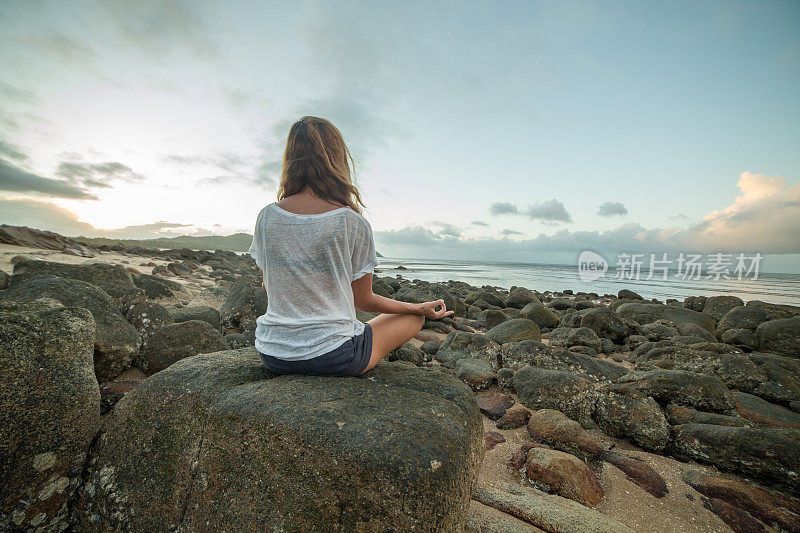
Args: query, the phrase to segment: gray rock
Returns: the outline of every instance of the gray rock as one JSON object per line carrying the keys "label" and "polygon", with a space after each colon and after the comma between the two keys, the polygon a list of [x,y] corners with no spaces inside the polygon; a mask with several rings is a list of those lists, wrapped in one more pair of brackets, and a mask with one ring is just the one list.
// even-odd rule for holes
{"label": "gray rock", "polygon": [[754,331],[749,329],[729,329],[722,333],[720,340],[725,343],[735,346],[747,352],[757,350],[759,346],[759,341]]}
{"label": "gray rock", "polygon": [[492,328],[503,322],[509,320],[508,316],[500,310],[494,309],[489,309],[484,312],[484,321],[486,322],[487,328]]}
{"label": "gray rock", "polygon": [[133,325],[139,335],[143,346],[146,345],[148,339],[157,330],[163,326],[174,322],[172,315],[164,307],[157,303],[151,302],[145,302],[135,305],[126,315],[127,321]]}
{"label": "gray rock", "polygon": [[670,431],[663,412],[658,404],[654,401],[652,397],[612,385],[605,387],[597,397],[596,406],[593,417],[600,427],[608,433],[617,436],[625,436],[646,450],[659,452],[663,450],[669,441]]}
{"label": "gray rock", "polygon": [[668,404],[664,412],[667,421],[672,425],[679,425],[691,423],[719,425],[742,427],[750,425],[748,420],[737,416],[733,416],[696,410],[689,407],[672,404]]}
{"label": "gray rock", "polygon": [[159,372],[180,360],[195,355],[214,352],[228,349],[228,345],[219,331],[206,322],[197,320],[191,320],[186,322],[165,325],[154,332],[143,349],[140,357],[137,361],[137,366],[148,375]]}
{"label": "gray rock", "polygon": [[0,271],[0,290],[2,290],[6,289],[9,285],[10,281],[10,277],[6,272],[2,271]]}
{"label": "gray rock", "polygon": [[634,321],[642,325],[654,322],[660,319],[669,319],[677,325],[684,323],[693,323],[698,325],[713,334],[715,331],[716,320],[712,317],[705,314],[681,307],[673,307],[660,304],[650,303],[640,303],[631,302],[620,305],[616,311],[622,318]]}
{"label": "gray rock", "polygon": [[672,454],[683,459],[693,459],[699,462],[715,464],[719,468],[754,478],[773,486],[786,489],[796,496],[800,493],[800,430],[777,428],[758,428],[736,427],[691,423],[674,427],[670,446]]}
{"label": "gray rock", "polygon": [[68,522],[68,504],[78,484],[88,448],[98,428],[100,419],[100,394],[93,366],[95,324],[93,317],[86,309],[62,306],[53,300],[44,299],[35,301],[0,302],[0,425],[3,435],[0,441],[0,478],[2,482],[0,493],[0,529],[7,531],[34,531],[37,525],[45,524],[57,531],[66,529]]}
{"label": "gray rock", "polygon": [[721,336],[726,331],[730,329],[748,329],[755,330],[759,324],[770,319],[770,313],[766,310],[758,307],[750,306],[734,307],[720,319],[717,328],[717,334]]}
{"label": "gray rock", "polygon": [[642,296],[635,292],[627,289],[623,289],[618,292],[617,298],[625,300],[643,300]]}
{"label": "gray rock", "polygon": [[178,303],[180,298],[188,298],[189,294],[180,283],[147,274],[135,274],[133,277],[133,283],[138,287],[146,291],[147,299],[164,304],[169,303]]}
{"label": "gray rock", "polygon": [[733,296],[711,296],[713,297],[708,297],[702,309],[702,312],[711,316],[719,321],[732,309],[739,306],[743,306],[744,302],[740,298]]}
{"label": "gray rock", "polygon": [[186,358],[142,383],[119,402],[104,425],[93,452],[93,464],[74,508],[82,528],[93,529],[92,517],[96,514],[105,528],[135,531],[202,530],[250,531],[254,530],[391,531],[431,529],[445,531],[462,531],[483,454],[483,426],[473,393],[453,377],[441,372],[385,361],[361,377],[270,376],[253,348]]}
{"label": "gray rock", "polygon": [[756,331],[760,346],[760,351],[774,353],[781,355],[793,357],[800,357],[800,317],[772,320],[759,324]]}
{"label": "gray rock", "polygon": [[623,389],[634,390],[660,401],[690,406],[700,410],[719,412],[730,411],[734,406],[732,395],[726,386],[716,378],[707,375],[677,370],[652,370],[648,371],[634,371],[627,374],[617,380],[619,390]]}
{"label": "gray rock", "polygon": [[490,363],[482,359],[466,358],[461,358],[456,361],[454,367],[456,377],[467,384],[475,390],[483,390],[488,388],[496,378],[495,370]]}
{"label": "gray rock", "polygon": [[514,287],[510,292],[505,304],[508,307],[522,309],[532,303],[537,304],[541,306],[541,302],[534,292],[523,287]]}
{"label": "gray rock", "polygon": [[523,307],[519,314],[520,318],[525,318],[533,321],[541,328],[557,328],[561,321],[560,315],[551,310],[541,305],[541,303],[532,302]]}
{"label": "gray rock", "polygon": [[789,428],[800,429],[800,414],[794,412],[785,408],[771,403],[759,397],[738,391],[732,391],[736,405],[736,409],[739,416],[750,421],[754,426],[769,427],[785,427]]}
{"label": "gray rock", "polygon": [[385,358],[389,361],[406,361],[420,367],[425,361],[424,353],[410,342],[407,342],[391,351]]}
{"label": "gray rock", "polygon": [[169,310],[175,323],[179,323],[191,320],[201,320],[208,323],[216,329],[221,330],[221,324],[219,312],[214,307],[199,305],[190,305],[182,308]]}
{"label": "gray rock", "polygon": [[266,313],[267,305],[267,295],[260,286],[255,286],[244,280],[240,280],[233,284],[225,301],[219,310],[222,324],[227,333],[241,332],[256,321],[258,317]]}
{"label": "gray rock", "polygon": [[551,345],[567,348],[574,346],[587,346],[598,352],[602,350],[602,343],[595,331],[587,327],[575,328],[562,328],[553,329],[549,334],[549,337]]}
{"label": "gray rock", "polygon": [[447,336],[441,344],[435,355],[435,359],[443,363],[455,364],[456,361],[462,358],[473,358],[482,359],[491,364],[495,369],[499,368],[500,346],[486,336],[481,334],[456,331]]}
{"label": "gray rock", "polygon": [[530,340],[541,341],[541,333],[538,326],[532,321],[524,318],[517,318],[508,320],[492,328],[486,333],[486,337],[499,344],[507,342],[516,342],[526,340]]}
{"label": "gray rock", "polygon": [[76,265],[36,260],[24,260],[15,263],[11,284],[19,283],[36,275],[53,275],[61,277],[90,283],[106,292],[118,305],[121,301],[122,296],[130,289],[135,287],[130,273],[123,268],[105,263],[97,263]]}
{"label": "gray rock", "polygon": [[609,339],[617,344],[622,344],[627,336],[630,334],[630,330],[626,323],[615,313],[609,309],[604,307],[599,307],[586,312],[583,315],[580,320],[579,326],[592,329],[596,333],[598,337]]}
{"label": "gray rock", "polygon": [[231,288],[218,286],[204,289],[203,291],[190,301],[187,307],[210,307],[219,310],[223,305],[227,299]]}
{"label": "gray rock", "polygon": [[585,378],[565,371],[543,369],[534,367],[523,367],[513,375],[513,384],[520,402],[531,410],[552,409],[559,410],[570,418],[584,424],[591,425],[591,414],[594,409],[594,402],[596,395],[592,382]]}
{"label": "gray rock", "polygon": [[125,320],[114,301],[101,289],[91,284],[74,279],[63,278],[51,275],[37,275],[21,281],[15,281],[9,289],[0,293],[0,300],[27,300],[45,297],[54,299],[68,307],[82,307],[89,310],[94,318],[96,329],[95,335],[94,368],[99,382],[107,381],[112,379],[129,367],[138,352],[140,340],[135,328]]}

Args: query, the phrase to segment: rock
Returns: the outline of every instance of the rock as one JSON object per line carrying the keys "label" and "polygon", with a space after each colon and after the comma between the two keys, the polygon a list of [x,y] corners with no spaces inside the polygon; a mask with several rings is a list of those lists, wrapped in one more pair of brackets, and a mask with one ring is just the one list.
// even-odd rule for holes
{"label": "rock", "polygon": [[497,307],[504,307],[504,300],[494,292],[483,290],[474,293],[467,297],[465,303],[471,303],[478,306],[477,302],[481,300],[489,305]]}
{"label": "rock", "polygon": [[441,345],[441,341],[437,339],[432,339],[424,342],[419,348],[426,354],[432,356],[436,354],[439,349]]}
{"label": "rock", "polygon": [[539,303],[531,302],[522,309],[519,314],[520,318],[528,319],[536,323],[539,328],[548,328],[552,329],[558,327],[561,321],[561,317],[553,311],[543,306]]}
{"label": "rock", "polygon": [[496,378],[496,373],[491,364],[481,359],[463,358],[456,361],[454,368],[456,376],[462,381],[468,384],[475,390],[482,390],[488,388]]}
{"label": "rock", "polygon": [[674,427],[670,446],[672,454],[683,459],[693,459],[699,462],[710,463],[722,469],[756,478],[774,486],[787,489],[795,495],[800,494],[800,431],[794,429],[733,427],[691,423]]}
{"label": "rock", "polygon": [[72,239],[53,232],[40,230],[22,226],[14,226],[3,224],[0,227],[0,243],[39,249],[54,250],[62,251],[66,249],[70,249],[83,257],[94,257],[93,247],[85,245]]}
{"label": "rock", "polygon": [[114,379],[114,381],[104,383],[100,385],[101,405],[101,414],[105,414],[126,394],[132,390],[148,377],[138,369],[132,368],[125,371]]}
{"label": "rock", "polygon": [[768,352],[791,357],[800,357],[800,317],[766,321],[762,323],[757,327],[756,334],[759,340],[761,351]]}
{"label": "rock", "polygon": [[471,333],[460,331],[454,331],[447,336],[441,344],[435,355],[435,359],[443,363],[455,364],[456,361],[463,358],[468,358],[481,359],[491,364],[494,369],[499,368],[499,364],[498,359],[500,355],[500,348],[498,344],[490,339],[486,336],[478,333]]}
{"label": "rock", "polygon": [[516,517],[544,530],[562,533],[633,533],[631,529],[609,516],[574,501],[555,495],[549,495],[538,490],[520,487],[506,483],[500,489],[483,485],[477,487],[474,498],[484,504]]}
{"label": "rock", "polygon": [[509,320],[509,318],[506,314],[499,310],[495,309],[489,309],[483,312],[485,313],[484,321],[486,322],[487,328],[492,328],[501,323],[505,321]]}
{"label": "rock", "polygon": [[540,409],[532,413],[528,422],[527,428],[530,438],[545,443],[574,454],[580,454],[591,457],[601,456],[606,449],[606,445],[591,433],[581,427],[579,423],[570,419],[563,413],[557,410],[549,409]]}
{"label": "rock", "polygon": [[538,341],[521,341],[514,343],[507,343],[498,349],[503,368],[504,367],[515,369],[528,365],[539,366],[545,366],[539,362],[542,360],[551,361],[553,358],[553,350],[547,345]]}
{"label": "rock", "polygon": [[734,531],[740,533],[755,533],[767,530],[764,525],[744,511],[733,506],[723,500],[714,498],[703,499],[703,503],[704,507],[710,510],[720,517]]}
{"label": "rock", "polygon": [[9,285],[10,280],[10,276],[5,272],[4,271],[0,271],[0,290],[2,290],[6,289]]}
{"label": "rock", "polygon": [[477,402],[480,412],[492,420],[496,420],[503,416],[508,409],[513,406],[516,402],[512,396],[495,390],[488,390],[476,394]]}
{"label": "rock", "polygon": [[2,482],[0,493],[0,528],[4,531],[32,531],[43,522],[59,532],[68,526],[68,504],[78,484],[88,448],[99,426],[100,412],[100,396],[93,366],[94,337],[95,327],[93,317],[86,309],[62,306],[54,300],[42,299],[37,301],[0,302],[0,425],[3,437],[0,441],[0,478]]}
{"label": "rock", "polygon": [[541,305],[541,302],[534,292],[523,287],[514,287],[509,291],[509,295],[505,303],[506,307],[510,307],[514,308],[523,309],[531,303]]}
{"label": "rock", "polygon": [[467,517],[467,522],[464,531],[466,533],[541,533],[542,530],[531,525],[510,515],[483,504],[473,499],[470,502]]}
{"label": "rock", "polygon": [[175,323],[179,323],[191,320],[200,320],[208,323],[217,330],[221,330],[221,324],[219,312],[214,308],[208,306],[196,305],[192,305],[178,309],[169,310]]}
{"label": "rock", "polygon": [[189,296],[188,294],[180,283],[146,274],[133,275],[133,283],[138,287],[146,291],[147,299],[160,303],[177,303],[180,298],[185,298]]}
{"label": "rock", "polygon": [[791,362],[798,362],[796,360],[770,354],[752,353],[749,358],[760,363],[760,369],[766,377],[752,392],[757,395],[771,401],[783,403],[800,400],[800,372],[793,369]]}
{"label": "rock", "polygon": [[627,478],[658,499],[669,493],[665,480],[651,467],[641,459],[623,454],[613,450],[609,450],[602,453],[598,458],[606,461],[615,466],[625,473]]}
{"label": "rock", "polygon": [[227,299],[230,292],[230,288],[218,286],[202,290],[198,295],[191,300],[187,307],[211,307],[219,310]]}
{"label": "rock", "polygon": [[214,352],[228,349],[228,345],[220,332],[204,321],[191,320],[186,322],[166,325],[158,329],[152,334],[137,361],[137,366],[149,376],[159,372],[180,360],[195,355]]}
{"label": "rock", "polygon": [[127,313],[126,317],[127,321],[133,325],[142,341],[142,345],[145,346],[148,340],[156,330],[165,325],[173,323],[172,315],[161,305],[153,302],[145,302],[136,305]]}
{"label": "rock", "polygon": [[733,398],[727,387],[717,379],[707,375],[677,370],[652,370],[648,371],[633,371],[618,379],[616,390],[621,390],[625,389],[638,391],[659,401],[691,406],[699,410],[722,412],[729,411],[734,407]]}
{"label": "rock", "polygon": [[407,342],[391,351],[385,358],[389,361],[406,361],[420,367],[425,361],[424,353],[410,342]]}
{"label": "rock", "polygon": [[227,332],[240,332],[256,321],[258,317],[266,313],[267,305],[267,295],[261,287],[256,287],[245,281],[237,281],[231,287],[228,295],[224,303],[219,310],[222,324]]}
{"label": "rock", "polygon": [[530,340],[541,341],[541,333],[538,326],[532,321],[524,318],[519,318],[506,321],[494,327],[487,332],[486,337],[499,344],[507,342],[517,342],[525,340]]}
{"label": "rock", "polygon": [[526,465],[526,474],[528,479],[548,491],[591,507],[596,506],[602,498],[603,490],[594,474],[585,463],[573,455],[561,451],[538,447],[534,447],[528,451]]}
{"label": "rock", "polygon": [[685,323],[694,323],[713,334],[715,331],[716,320],[711,316],[685,308],[666,306],[661,304],[629,302],[619,306],[616,311],[622,318],[634,321],[642,325],[653,322],[660,319],[668,319],[678,325]]}
{"label": "rock", "polygon": [[574,346],[587,346],[598,352],[602,350],[602,344],[600,339],[595,332],[595,331],[587,327],[575,328],[566,328],[562,327],[553,330],[549,333],[549,337],[551,346],[558,346],[566,348]]}
{"label": "rock", "polygon": [[622,300],[643,300],[642,296],[635,292],[627,289],[623,289],[618,292],[617,297]]}
{"label": "rock", "polygon": [[494,448],[498,444],[506,442],[506,438],[498,432],[494,431],[489,431],[485,433],[485,450],[488,451]]}
{"label": "rock", "polygon": [[192,272],[192,270],[183,264],[176,262],[172,262],[165,266],[169,271],[178,276],[183,277],[188,277]]}
{"label": "rock", "polygon": [[732,391],[735,402],[736,410],[739,416],[750,421],[755,425],[765,427],[783,427],[800,429],[800,414],[794,412],[785,408],[775,405],[765,400],[753,395],[738,391]]}
{"label": "rock", "polygon": [[640,329],[641,333],[651,341],[656,342],[672,338],[680,334],[676,326],[664,323],[672,324],[671,322],[659,319],[658,321],[642,325]]}
{"label": "rock", "polygon": [[757,307],[746,306],[742,307],[734,307],[720,319],[717,329],[717,334],[720,335],[730,329],[746,329],[755,330],[759,324],[770,319],[770,314],[767,310]]}
{"label": "rock", "polygon": [[597,400],[593,416],[595,420],[602,429],[611,435],[627,437],[644,449],[651,451],[659,452],[663,450],[669,441],[670,431],[663,412],[657,403],[650,397],[623,389],[619,389],[613,385],[603,389]]}
{"label": "rock", "polygon": [[508,409],[496,422],[496,427],[503,430],[516,429],[526,426],[531,415],[530,411],[524,408],[519,407],[519,408]]}
{"label": "rock", "polygon": [[759,345],[759,341],[758,338],[753,330],[745,329],[727,329],[721,336],[721,342],[735,346],[745,351],[750,352],[758,349]]}
{"label": "rock", "polygon": [[584,378],[568,372],[542,369],[533,367],[523,367],[514,374],[513,383],[520,402],[530,409],[555,409],[584,424],[591,424],[591,414],[594,408],[595,390],[590,381]]}
{"label": "rock", "polygon": [[[482,421],[471,390],[447,374],[387,361],[360,377],[341,377],[290,375],[273,377],[266,369],[254,348],[189,357],[154,375],[124,397],[111,412],[93,450],[94,463],[74,507],[81,526],[93,530],[92,516],[96,514],[105,527],[135,531],[202,530],[250,531],[284,529],[333,531],[462,530],[484,451]],[[98,482],[106,476],[105,488]]]}
{"label": "rock", "polygon": [[604,307],[599,307],[586,312],[581,318],[579,324],[580,328],[588,328],[594,331],[598,337],[606,338],[617,344],[622,344],[630,333],[630,329],[626,323],[615,313],[609,309]]}
{"label": "rock", "polygon": [[27,300],[45,297],[54,299],[69,307],[82,307],[90,311],[94,319],[96,329],[95,333],[94,366],[98,381],[109,381],[129,367],[131,362],[137,354],[140,340],[134,327],[124,319],[113,300],[102,290],[91,284],[77,280],[48,275],[39,275],[20,281],[15,281],[9,289],[0,293],[0,300]]}
{"label": "rock", "polygon": [[90,283],[103,290],[119,305],[123,296],[127,291],[135,287],[130,273],[123,268],[105,263],[97,263],[76,265],[36,260],[26,260],[15,263],[11,284],[19,283],[38,275],[52,275],[68,279],[72,279]]}
{"label": "rock", "polygon": [[743,427],[749,425],[748,420],[737,416],[736,417],[717,413],[713,413],[698,411],[689,407],[681,406],[673,404],[668,404],[664,412],[667,422],[672,425],[678,425],[690,423],[708,424]]}
{"label": "rock", "polygon": [[739,306],[744,306],[744,302],[740,298],[733,296],[711,296],[713,297],[708,297],[702,309],[702,312],[713,317],[718,321],[720,320],[732,309]]}
{"label": "rock", "polygon": [[706,496],[719,499],[747,512],[768,524],[776,523],[786,531],[800,531],[800,503],[783,495],[762,489],[731,477],[713,474],[707,474],[697,471],[687,471],[683,477],[684,481],[697,491]]}

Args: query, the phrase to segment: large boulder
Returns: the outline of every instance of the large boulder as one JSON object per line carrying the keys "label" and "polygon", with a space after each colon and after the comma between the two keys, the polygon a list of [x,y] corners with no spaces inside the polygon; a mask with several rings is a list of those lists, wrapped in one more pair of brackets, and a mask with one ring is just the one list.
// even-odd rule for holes
{"label": "large boulder", "polygon": [[744,329],[755,330],[760,323],[770,320],[771,316],[768,310],[755,306],[751,306],[737,306],[730,309],[720,320],[717,327],[718,334],[721,335],[725,332],[732,329]]}
{"label": "large boulder", "polygon": [[215,308],[201,305],[192,305],[181,308],[169,310],[175,323],[185,322],[189,320],[201,320],[207,322],[216,329],[221,329],[221,325],[219,312]]}
{"label": "large boulder", "polygon": [[447,373],[387,361],[360,377],[272,376],[266,369],[254,347],[187,358],[151,377],[126,395],[111,412],[94,447],[91,466],[75,506],[82,527],[138,531],[199,530],[253,531],[258,530],[379,531],[420,530],[462,531],[484,451],[482,420],[472,391]]}
{"label": "large boulder", "polygon": [[180,283],[147,274],[133,274],[133,283],[139,288],[144,290],[148,299],[160,303],[178,303],[180,299],[190,299],[191,295]]}
{"label": "large boulder", "polygon": [[537,304],[541,306],[541,302],[534,292],[524,287],[514,287],[509,291],[509,295],[505,303],[507,307],[522,309],[532,303]]}
{"label": "large boulder", "polygon": [[184,322],[164,325],[152,333],[143,349],[137,364],[146,374],[150,375],[161,371],[179,360],[199,354],[210,353],[224,350],[229,347],[221,332],[206,322],[197,320],[191,320]]}
{"label": "large boulder", "polygon": [[709,315],[682,307],[674,307],[661,304],[649,303],[629,302],[619,306],[616,311],[622,318],[634,321],[640,324],[647,324],[660,319],[667,319],[678,325],[685,323],[693,323],[698,325],[711,333],[715,333],[716,319]]}
{"label": "large boulder", "polygon": [[561,321],[561,317],[557,313],[537,302],[531,302],[521,309],[519,314],[520,318],[525,318],[533,321],[541,328],[548,328],[552,329],[558,327]]}
{"label": "large boulder", "polygon": [[592,425],[591,414],[594,410],[595,390],[591,381],[585,378],[566,371],[543,369],[529,366],[521,369],[513,374],[513,384],[520,402],[527,407],[534,410],[545,409],[552,409],[559,410],[570,418],[586,425]]}
{"label": "large boulder", "polygon": [[761,351],[768,352],[791,357],[800,357],[800,317],[789,318],[773,320],[761,323],[757,328],[756,332],[759,342]]}
{"label": "large boulder", "polygon": [[92,284],[77,280],[50,275],[39,275],[20,281],[15,281],[9,289],[0,293],[0,300],[25,300],[45,297],[54,299],[66,306],[87,308],[94,318],[96,328],[94,358],[94,369],[99,382],[111,380],[128,367],[138,352],[140,340],[135,328],[125,320],[114,301],[102,290]]}
{"label": "large boulder", "polygon": [[491,364],[495,370],[499,368],[500,346],[486,336],[478,333],[472,333],[460,331],[454,331],[448,335],[439,347],[435,355],[435,359],[440,362],[454,364],[460,359],[465,358],[481,359]]}
{"label": "large boulder", "polygon": [[130,273],[121,267],[105,263],[97,263],[76,265],[37,260],[23,260],[15,263],[11,284],[18,283],[37,275],[51,275],[78,280],[92,284],[102,289],[118,304],[126,292],[135,287]]}
{"label": "large boulder", "polygon": [[95,324],[91,314],[85,309],[72,307],[66,308],[54,300],[44,299],[36,301],[0,302],[0,426],[2,430],[0,441],[0,531],[32,531],[42,527],[52,531],[63,531],[67,526],[68,503],[79,482],[88,447],[97,431],[100,418],[100,393],[93,366]]}
{"label": "large boulder", "polygon": [[651,370],[647,371],[633,371],[618,379],[615,389],[637,391],[664,403],[670,402],[679,405],[691,406],[699,410],[715,412],[726,412],[734,409],[734,401],[730,391],[721,381],[708,375],[678,370]]}
{"label": "large boulder", "polygon": [[527,365],[552,370],[561,370],[580,374],[597,381],[605,381],[617,379],[629,371],[626,367],[614,363],[571,351],[551,348],[545,344],[534,341],[523,341],[516,343],[510,343],[503,346],[501,355],[504,367],[517,369]]}
{"label": "large boulder", "polygon": [[585,346],[590,348],[596,352],[602,351],[602,343],[596,332],[588,327],[572,328],[562,327],[553,330],[549,334],[549,338],[551,346],[558,346],[566,348],[577,346]]}
{"label": "large boulder", "polygon": [[583,315],[580,320],[579,326],[591,329],[600,337],[609,339],[617,344],[622,344],[627,336],[631,333],[628,326],[622,318],[610,309],[605,307],[599,307],[586,311]]}
{"label": "large boulder", "polygon": [[736,307],[743,306],[744,302],[739,298],[735,296],[713,296],[707,298],[703,307],[702,312],[711,316],[718,320],[722,319],[730,310]]}
{"label": "large boulder", "polygon": [[538,326],[533,321],[523,318],[516,318],[501,323],[487,331],[486,336],[497,343],[500,344],[508,342],[516,342],[526,340],[530,340],[541,341],[541,332]]}
{"label": "large boulder", "polygon": [[219,310],[222,324],[227,333],[239,333],[247,329],[260,316],[266,313],[267,307],[267,295],[260,286],[255,286],[245,280],[240,280],[231,285],[227,298]]}
{"label": "large boulder", "polygon": [[800,430],[783,428],[752,428],[690,423],[673,427],[671,452],[680,458],[714,464],[722,469],[753,477],[768,484],[787,489],[795,495],[800,495]]}
{"label": "large boulder", "polygon": [[595,411],[593,415],[599,426],[612,435],[628,437],[644,449],[657,452],[663,450],[668,443],[670,434],[668,425],[662,410],[652,397],[611,385],[604,388],[597,398]]}

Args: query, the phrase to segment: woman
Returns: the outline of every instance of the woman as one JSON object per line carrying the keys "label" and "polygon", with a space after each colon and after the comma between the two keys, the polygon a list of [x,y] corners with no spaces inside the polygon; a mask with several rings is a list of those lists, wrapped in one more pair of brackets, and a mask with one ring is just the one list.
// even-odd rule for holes
{"label": "woman", "polygon": [[[426,317],[435,319],[454,314],[439,300],[419,304],[402,302],[372,294],[372,271],[378,264],[371,227],[361,213],[362,200],[351,180],[352,158],[338,129],[325,119],[305,116],[291,127],[286,145],[277,202],[266,205],[258,215],[250,252],[262,272],[263,285],[268,297],[267,313],[257,319],[256,345],[267,368],[275,374],[358,375],[371,369],[391,351],[417,335]],[[381,314],[365,323],[356,319],[355,309]]]}

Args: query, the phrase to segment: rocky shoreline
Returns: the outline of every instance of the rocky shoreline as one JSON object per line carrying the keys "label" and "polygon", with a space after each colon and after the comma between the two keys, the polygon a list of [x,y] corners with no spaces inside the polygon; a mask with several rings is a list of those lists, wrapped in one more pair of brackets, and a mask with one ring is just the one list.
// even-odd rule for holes
{"label": "rocky shoreline", "polygon": [[4,226],[0,230],[0,341],[0,420],[11,436],[1,445],[3,488],[0,531],[274,529],[530,531],[798,531],[800,520],[800,307],[720,296],[651,302],[626,289],[615,295],[472,286],[460,281],[433,283],[403,278],[399,270],[375,270],[373,292],[410,303],[443,298],[455,316],[427,321],[419,335],[361,378],[271,377],[252,348],[256,320],[268,305],[252,258],[234,253],[89,245],[48,232]]}

